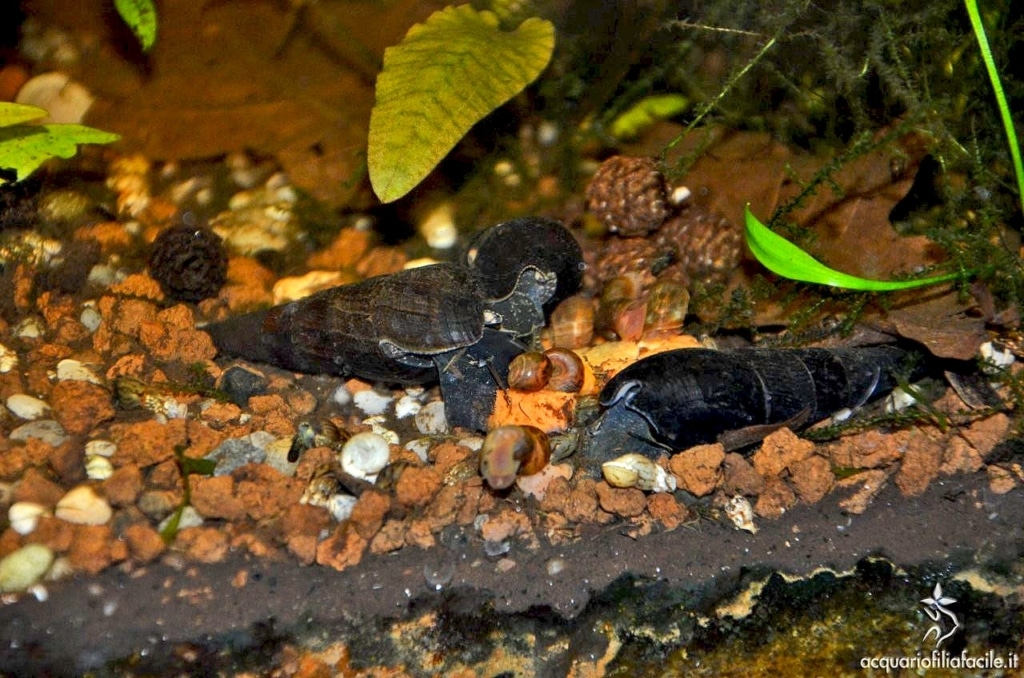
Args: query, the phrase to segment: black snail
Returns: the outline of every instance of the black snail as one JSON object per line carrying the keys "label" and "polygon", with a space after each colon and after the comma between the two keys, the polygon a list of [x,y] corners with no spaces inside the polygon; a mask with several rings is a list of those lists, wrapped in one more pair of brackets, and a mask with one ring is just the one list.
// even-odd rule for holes
{"label": "black snail", "polygon": [[889,393],[904,378],[911,382],[925,375],[922,357],[893,345],[832,349],[742,349],[723,351],[704,349],[680,349],[653,355],[624,368],[603,387],[599,398],[604,412],[590,429],[586,455],[598,463],[623,453],[641,451],[651,456],[717,441],[732,449],[757,441],[776,427],[787,426],[796,429],[824,419],[845,408],[855,408]]}
{"label": "black snail", "polygon": [[509,362],[526,348],[519,341],[528,340],[544,322],[546,306],[577,291],[583,268],[581,248],[560,222],[535,216],[506,221],[481,233],[471,245],[465,263],[442,263],[402,271],[326,290],[300,300],[221,321],[205,327],[221,353],[301,372],[331,374],[406,385],[440,381],[449,425],[483,430],[498,388],[504,388]]}

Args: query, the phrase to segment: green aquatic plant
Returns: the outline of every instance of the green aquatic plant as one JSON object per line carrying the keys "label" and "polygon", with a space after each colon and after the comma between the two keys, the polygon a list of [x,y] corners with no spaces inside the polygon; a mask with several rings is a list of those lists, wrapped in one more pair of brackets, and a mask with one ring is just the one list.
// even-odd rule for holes
{"label": "green aquatic plant", "polygon": [[382,203],[399,199],[420,183],[477,122],[516,95],[540,75],[552,57],[555,35],[553,24],[541,18],[528,17],[511,30],[497,13],[464,5],[442,9],[410,29],[400,44],[385,50],[383,68],[376,81],[376,101],[371,113],[368,140],[368,168],[372,188]]}
{"label": "green aquatic plant", "polygon": [[180,445],[174,447],[175,457],[175,462],[182,480],[183,490],[182,500],[168,519],[164,526],[160,531],[160,535],[165,543],[171,543],[177,534],[184,511],[191,503],[191,489],[189,475],[197,475],[212,476],[216,466],[216,462],[210,459],[189,457],[185,453],[185,447]]}
{"label": "green aquatic plant", "polygon": [[1024,167],[1011,113],[997,68],[992,53],[976,0],[964,0],[971,23],[991,84],[1006,134],[1018,187],[1018,192],[1021,203],[1022,213],[1024,213]]}
{"label": "green aquatic plant", "polygon": [[87,143],[104,144],[119,140],[119,135],[78,124],[27,124],[32,121],[47,117],[47,111],[38,107],[13,103],[0,103],[0,169],[8,171],[8,176],[0,175],[0,185],[12,181],[19,181],[27,177],[46,161],[54,157],[71,158],[78,152],[78,145]]}
{"label": "green aquatic plant", "polygon": [[851,290],[876,292],[903,290],[953,281],[965,277],[966,273],[958,272],[911,280],[883,281],[861,278],[829,268],[795,245],[769,229],[754,216],[748,204],[745,208],[745,230],[748,246],[760,263],[777,275],[796,281],[825,285]]}
{"label": "green aquatic plant", "polygon": [[158,22],[156,10],[152,0],[114,0],[115,8],[122,19],[135,35],[138,40],[143,51],[148,52],[155,42]]}

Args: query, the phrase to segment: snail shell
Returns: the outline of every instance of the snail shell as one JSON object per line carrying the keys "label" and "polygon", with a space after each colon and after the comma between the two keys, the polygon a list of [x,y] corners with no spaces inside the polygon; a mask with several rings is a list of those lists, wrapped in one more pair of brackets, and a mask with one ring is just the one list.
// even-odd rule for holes
{"label": "snail shell", "polygon": [[508,384],[511,389],[530,392],[539,391],[547,386],[553,372],[552,362],[546,354],[535,351],[527,351],[516,356],[509,365],[508,372]]}
{"label": "snail shell", "polygon": [[548,309],[575,292],[581,284],[584,266],[581,248],[572,235],[560,222],[544,217],[523,217],[502,222],[478,234],[471,243],[465,259],[476,275],[487,299],[501,299],[512,293],[524,271],[530,266],[544,273],[553,273],[557,278],[557,287],[551,299],[538,300]]}
{"label": "snail shell", "polygon": [[547,387],[552,390],[568,393],[575,393],[580,391],[583,385],[585,377],[585,367],[581,358],[574,351],[564,348],[558,347],[546,350],[544,354],[551,365],[551,372],[548,380]]}
{"label": "snail shell", "polygon": [[340,456],[340,462],[343,470],[353,477],[373,483],[381,471],[388,465],[390,458],[390,445],[383,437],[376,433],[370,432],[363,432],[352,436],[343,446]]}
{"label": "snail shell", "polygon": [[496,490],[502,490],[511,486],[519,475],[532,475],[542,470],[550,462],[551,448],[547,436],[538,428],[526,425],[505,425],[488,432],[481,449],[480,466],[481,474],[487,483]]}
{"label": "snail shell", "polygon": [[646,306],[645,325],[645,331],[657,333],[677,331],[681,328],[688,310],[690,295],[685,287],[677,283],[669,281],[659,281],[652,286],[649,292]]}
{"label": "snail shell", "polygon": [[754,514],[753,509],[748,499],[741,495],[737,495],[728,501],[724,509],[726,514],[737,528],[754,534],[759,530],[754,523]]}
{"label": "snail shell", "polygon": [[550,321],[551,335],[554,346],[573,349],[587,347],[594,338],[595,312],[594,305],[591,300],[581,296],[576,295],[567,298],[552,311]]}
{"label": "snail shell", "polygon": [[636,453],[629,453],[602,464],[602,474],[610,486],[621,488],[636,488],[647,491],[658,492],[671,492],[676,490],[676,478],[650,458]]}

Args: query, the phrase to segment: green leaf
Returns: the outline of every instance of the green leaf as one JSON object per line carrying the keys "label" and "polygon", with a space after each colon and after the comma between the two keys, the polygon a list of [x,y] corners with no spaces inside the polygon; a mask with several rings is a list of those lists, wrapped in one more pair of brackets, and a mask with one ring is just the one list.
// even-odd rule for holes
{"label": "green leaf", "polygon": [[46,117],[49,113],[44,109],[33,106],[21,104],[4,102],[0,104],[0,127],[6,127]]}
{"label": "green leaf", "polygon": [[397,200],[415,187],[477,122],[518,93],[539,76],[549,62],[554,48],[554,26],[548,21],[531,16],[513,31],[501,30],[496,14],[464,5],[442,9],[410,29],[400,44],[385,50],[383,68],[376,81],[376,103],[371,113],[368,142],[368,167],[372,187],[382,203]]}
{"label": "green leaf", "polygon": [[197,475],[212,476],[216,466],[216,461],[211,459],[187,457],[183,455],[180,460],[181,470],[184,475]]}
{"label": "green leaf", "polygon": [[138,38],[144,52],[148,52],[155,42],[157,31],[157,13],[151,0],[114,0],[115,8],[120,16]]}
{"label": "green leaf", "polygon": [[799,248],[769,229],[754,217],[748,204],[745,209],[746,243],[759,262],[771,271],[782,277],[797,281],[818,284],[859,291],[897,291],[951,281],[963,277],[962,273],[953,273],[921,279],[900,281],[881,281],[861,278],[834,270],[824,265]]}
{"label": "green leaf", "polygon": [[616,118],[612,123],[610,130],[612,136],[618,139],[628,139],[636,137],[645,129],[655,122],[676,116],[689,108],[690,102],[688,98],[680,94],[662,94],[645,97]]}
{"label": "green leaf", "polygon": [[[106,144],[120,139],[119,135],[76,124],[46,124],[44,125],[14,125],[0,128],[0,168],[13,169],[19,181],[25,178],[47,160],[53,157],[69,158],[75,155],[79,144],[89,143]],[[0,185],[5,181],[0,178]]]}

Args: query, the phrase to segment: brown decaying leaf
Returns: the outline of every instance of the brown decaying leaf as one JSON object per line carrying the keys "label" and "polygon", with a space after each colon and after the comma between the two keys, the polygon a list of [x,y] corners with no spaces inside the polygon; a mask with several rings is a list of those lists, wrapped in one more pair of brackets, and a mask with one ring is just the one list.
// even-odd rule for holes
{"label": "brown decaying leaf", "polygon": [[[398,42],[410,25],[423,19],[444,3],[420,0],[375,3],[352,0],[315,4],[296,13],[290,9],[294,3],[279,1],[214,0],[209,2],[169,2],[160,4],[160,34],[147,63],[131,51],[114,16],[102,2],[35,0],[26,3],[28,12],[48,24],[63,25],[95,49],[85,49],[71,74],[89,87],[97,99],[87,118],[88,124],[123,135],[122,148],[138,151],[154,159],[178,160],[209,157],[245,149],[275,156],[296,185],[331,205],[347,204],[362,186],[367,126],[373,99],[372,79],[367,74],[386,46]],[[371,65],[353,62],[360,57],[340,52],[330,38],[340,32],[359,37]]]}

